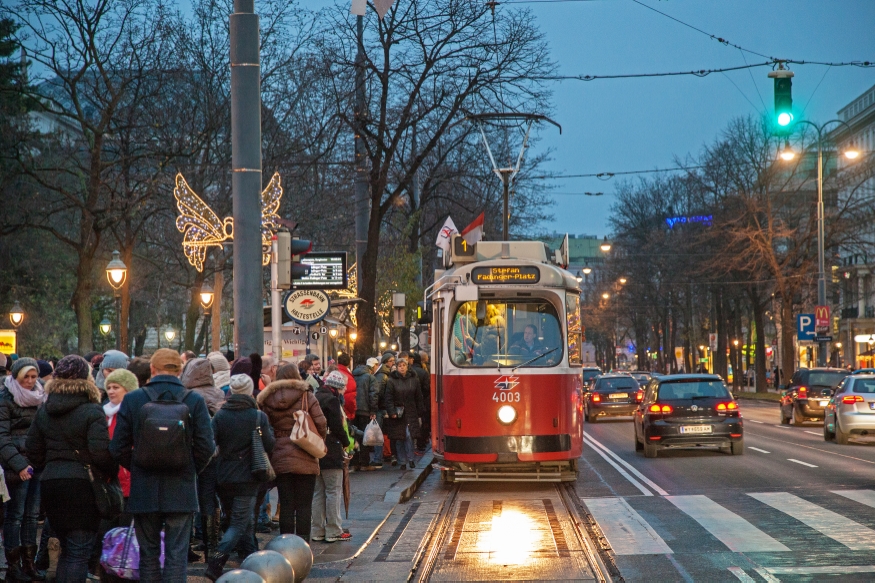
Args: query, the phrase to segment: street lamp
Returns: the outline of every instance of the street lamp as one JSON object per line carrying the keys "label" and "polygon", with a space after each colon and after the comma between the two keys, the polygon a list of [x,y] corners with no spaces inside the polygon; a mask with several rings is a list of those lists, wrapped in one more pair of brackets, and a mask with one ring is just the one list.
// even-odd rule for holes
{"label": "street lamp", "polygon": [[120,290],[125,284],[128,269],[121,259],[118,251],[114,250],[112,254],[112,258],[106,267],[106,271],[107,279],[114,291],[117,321],[116,349],[121,351],[121,330],[122,326],[121,315],[121,297]]}
{"label": "street lamp", "polygon": [[608,292],[604,292],[602,295],[602,298],[606,300],[609,299],[610,295]]}
{"label": "street lamp", "polygon": [[602,251],[606,253],[610,251],[612,246],[610,242],[608,241],[606,236],[605,236],[600,246],[601,251]]}
{"label": "street lamp", "polygon": [[393,343],[390,347],[392,351],[396,351],[397,349],[397,344]]}
{"label": "street lamp", "polygon": [[350,332],[348,336],[354,344],[357,338],[357,332],[353,331],[351,332]]}
{"label": "street lamp", "polygon": [[627,283],[627,279],[626,277],[622,277],[619,279],[619,283],[622,285],[624,285]]}
{"label": "street lamp", "polygon": [[19,303],[16,301],[12,309],[10,310],[9,315],[10,322],[12,323],[13,327],[18,328],[22,324],[25,314]]}
{"label": "street lamp", "polygon": [[592,268],[587,265],[585,266],[584,266],[582,270],[581,270],[584,275],[588,275],[592,272]]}
{"label": "street lamp", "polygon": [[99,331],[103,336],[107,336],[111,331],[112,326],[110,321],[105,317],[99,324]]}
{"label": "street lamp", "polygon": [[211,287],[207,284],[203,284],[201,288],[200,297],[200,303],[204,310],[204,352],[209,354],[210,348],[209,337],[210,327],[209,323],[210,311],[214,298],[214,293]]}
{"label": "street lamp", "polygon": [[329,331],[329,336],[333,339],[337,338],[339,332],[338,331],[336,328],[331,328]]}
{"label": "street lamp", "polygon": [[576,274],[575,278],[577,281],[579,283],[583,281],[583,276],[582,276],[580,271],[578,271],[577,276]]}
{"label": "street lamp", "polygon": [[168,343],[168,345],[170,345],[175,337],[176,333],[172,328],[168,328],[168,329],[164,331],[164,336]]}
{"label": "street lamp", "polygon": [[[848,129],[849,135],[853,135],[853,130],[846,122],[837,119],[828,121],[819,126],[813,122],[806,120],[801,120],[796,123],[810,125],[817,131],[817,191],[818,195],[817,214],[818,271],[818,305],[826,305],[826,284],[824,250],[824,214],[823,191],[823,131],[826,126],[833,123],[841,124]],[[821,340],[818,344],[818,366],[826,366],[826,342]],[[846,151],[846,157],[853,159],[859,156],[859,151],[851,145]],[[789,148],[788,140],[785,144],[785,153]],[[787,159],[782,153],[782,158]]]}
{"label": "street lamp", "polygon": [[381,350],[383,350],[386,348],[387,344],[385,341],[380,341],[379,345]]}
{"label": "street lamp", "polygon": [[785,140],[785,144],[779,155],[785,161],[792,161],[795,157],[795,153],[792,149],[789,143],[789,140]]}

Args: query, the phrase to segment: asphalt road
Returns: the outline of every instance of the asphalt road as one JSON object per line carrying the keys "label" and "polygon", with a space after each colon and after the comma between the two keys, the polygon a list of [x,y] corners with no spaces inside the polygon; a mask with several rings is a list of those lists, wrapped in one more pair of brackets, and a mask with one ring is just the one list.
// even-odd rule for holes
{"label": "asphalt road", "polygon": [[635,452],[631,418],[602,421],[585,426],[585,448],[578,485],[579,494],[609,542],[618,568],[626,581],[812,581],[825,579],[875,581],[875,440],[843,446],[823,441],[822,426],[812,422],[800,428],[779,425],[778,404],[741,401],[745,438],[745,455],[734,456],[711,449],[661,451],[657,459],[647,459]]}

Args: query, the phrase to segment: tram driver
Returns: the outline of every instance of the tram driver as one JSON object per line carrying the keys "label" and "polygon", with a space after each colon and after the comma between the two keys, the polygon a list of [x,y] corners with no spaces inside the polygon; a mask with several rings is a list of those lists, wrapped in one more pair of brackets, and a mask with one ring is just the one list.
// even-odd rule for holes
{"label": "tram driver", "polygon": [[544,348],[537,336],[537,327],[531,323],[525,326],[523,337],[511,346],[511,353],[516,354],[530,356],[535,356],[542,353]]}

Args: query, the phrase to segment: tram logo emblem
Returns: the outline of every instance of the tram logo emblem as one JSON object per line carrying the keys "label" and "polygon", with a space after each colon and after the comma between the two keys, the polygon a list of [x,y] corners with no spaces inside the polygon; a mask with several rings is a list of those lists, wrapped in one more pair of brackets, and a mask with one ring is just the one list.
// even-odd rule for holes
{"label": "tram logo emblem", "polygon": [[494,385],[497,389],[505,391],[511,390],[520,384],[517,379],[519,378],[515,376],[501,376],[496,380]]}

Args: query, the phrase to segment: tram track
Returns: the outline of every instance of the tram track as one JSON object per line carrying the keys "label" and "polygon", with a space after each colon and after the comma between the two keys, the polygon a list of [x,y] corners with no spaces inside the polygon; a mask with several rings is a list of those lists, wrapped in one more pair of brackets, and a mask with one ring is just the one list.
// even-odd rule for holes
{"label": "tram track", "polygon": [[[596,581],[618,583],[623,581],[606,550],[592,541],[594,524],[579,501],[572,483],[553,484],[554,490],[528,490],[522,495],[509,491],[496,489],[494,485],[484,491],[483,485],[468,484],[454,484],[447,493],[429,526],[426,537],[413,560],[407,582],[429,582],[437,571],[443,571],[438,579],[456,578],[459,574],[479,570],[476,563],[453,572],[452,564],[460,556],[465,556],[466,539],[473,535],[483,536],[484,524],[484,505],[491,505],[493,516],[501,517],[503,509],[514,514],[514,508],[536,507],[540,523],[530,525],[533,531],[548,534],[550,541],[550,552],[546,554],[541,540],[532,554],[532,562],[542,561],[548,556],[562,572],[572,573],[583,564],[587,567],[585,579],[593,577]],[[499,538],[515,534],[504,532],[492,535]],[[494,574],[485,579],[494,579]],[[448,573],[456,574],[448,578]]]}

